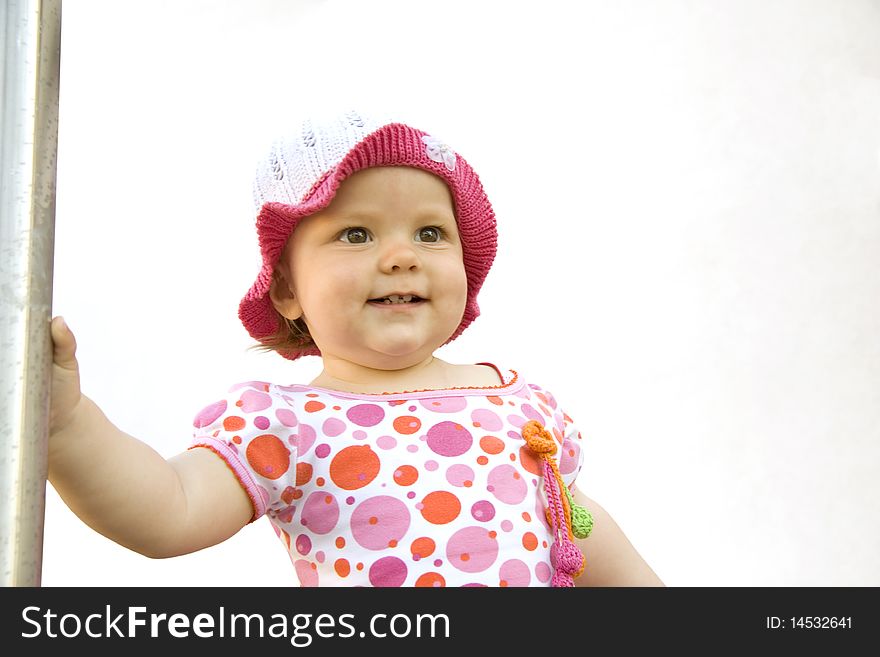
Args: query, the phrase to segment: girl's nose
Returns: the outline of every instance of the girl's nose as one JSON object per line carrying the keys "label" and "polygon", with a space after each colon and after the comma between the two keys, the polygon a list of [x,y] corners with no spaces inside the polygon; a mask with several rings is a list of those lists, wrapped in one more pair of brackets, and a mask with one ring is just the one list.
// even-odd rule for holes
{"label": "girl's nose", "polygon": [[380,267],[383,272],[389,273],[401,271],[414,271],[420,267],[420,260],[413,244],[410,239],[395,239],[387,243],[383,249],[380,258]]}

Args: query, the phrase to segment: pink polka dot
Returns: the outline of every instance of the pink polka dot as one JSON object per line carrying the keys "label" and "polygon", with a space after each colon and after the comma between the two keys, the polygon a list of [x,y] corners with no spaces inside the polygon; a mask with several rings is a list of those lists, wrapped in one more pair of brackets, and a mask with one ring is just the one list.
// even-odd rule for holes
{"label": "pink polka dot", "polygon": [[313,566],[311,562],[303,559],[299,559],[294,562],[295,571],[302,587],[318,587],[319,582],[317,570]]}
{"label": "pink polka dot", "polygon": [[376,443],[379,448],[383,449],[388,450],[392,449],[397,446],[397,440],[390,436],[382,436],[377,439]]}
{"label": "pink polka dot", "polygon": [[549,581],[552,575],[552,571],[551,567],[548,563],[544,562],[539,562],[535,567],[535,573],[537,578],[540,582],[545,583]]}
{"label": "pink polka dot", "polygon": [[426,470],[431,471],[435,471],[438,469],[439,465],[436,461],[432,460],[429,460],[425,462],[424,466]]}
{"label": "pink polka dot", "polygon": [[497,558],[498,552],[498,544],[495,538],[491,537],[488,531],[481,527],[474,526],[461,529],[454,533],[447,542],[446,556],[450,563],[459,570],[470,573],[482,572],[489,568]]}
{"label": "pink polka dot", "polygon": [[473,445],[473,439],[471,433],[461,425],[450,421],[445,421],[432,426],[427,433],[427,443],[431,450],[439,455],[449,457],[459,456],[467,451]]}
{"label": "pink polka dot", "polygon": [[263,410],[270,407],[272,402],[271,396],[266,393],[253,390],[247,390],[242,393],[240,399],[242,412],[246,413],[250,413]]}
{"label": "pink polka dot", "polygon": [[474,472],[469,466],[462,464],[456,464],[447,469],[446,474],[446,478],[449,483],[458,487],[471,486],[475,477]]}
{"label": "pink polka dot", "polygon": [[315,558],[318,563],[324,563],[325,559],[325,554],[324,552],[319,550],[315,554]]}
{"label": "pink polka dot", "polygon": [[324,491],[315,491],[309,495],[303,507],[300,523],[315,534],[327,534],[336,526],[339,518],[339,506],[334,496]]}
{"label": "pink polka dot", "polygon": [[353,431],[352,436],[357,440],[364,440],[368,435],[367,433],[361,430],[357,430]]}
{"label": "pink polka dot", "polygon": [[406,448],[408,452],[413,453],[417,452],[418,450],[418,446],[414,444],[409,444]]}
{"label": "pink polka dot", "polygon": [[295,546],[297,551],[302,555],[307,555],[310,551],[312,546],[311,539],[305,534],[300,534],[295,540]]}
{"label": "pink polka dot", "polygon": [[345,431],[346,427],[345,423],[336,418],[328,418],[323,424],[322,429],[324,434],[331,437],[334,437],[339,435]]}
{"label": "pink polka dot", "polygon": [[379,406],[374,404],[360,404],[351,408],[345,413],[350,421],[359,426],[368,427],[374,426],[383,420],[385,414],[383,409]]}
{"label": "pink polka dot", "polygon": [[521,410],[524,416],[529,420],[534,420],[542,424],[546,424],[546,417],[544,416],[533,407],[529,404],[521,404]]}
{"label": "pink polka dot", "polygon": [[226,400],[221,400],[202,409],[196,416],[192,424],[197,428],[202,428],[210,425],[214,422],[226,411],[227,405]]}
{"label": "pink polka dot", "polygon": [[526,422],[525,418],[517,415],[510,414],[507,419],[509,423],[518,428],[521,428]]}
{"label": "pink polka dot", "polygon": [[293,427],[297,425],[298,421],[295,415],[291,410],[287,409],[277,409],[275,413],[277,418],[284,426]]}
{"label": "pink polka dot", "polygon": [[451,413],[460,411],[466,408],[467,404],[467,398],[463,397],[443,397],[441,398],[431,398],[420,400],[420,404],[426,409],[434,412],[443,413]]}
{"label": "pink polka dot", "polygon": [[471,414],[471,418],[474,426],[478,426],[485,431],[498,431],[503,427],[503,423],[500,417],[495,413],[487,409],[476,409]]}
{"label": "pink polka dot", "polygon": [[495,509],[491,502],[484,499],[473,504],[471,508],[471,514],[474,519],[481,522],[486,522],[491,520],[495,515]]}
{"label": "pink polka dot", "polygon": [[300,424],[297,433],[294,437],[294,441],[299,455],[303,455],[307,453],[316,440],[316,433],[313,427],[307,424]]}
{"label": "pink polka dot", "polygon": [[510,532],[513,528],[513,523],[509,520],[505,520],[501,522],[501,529],[506,532]]}
{"label": "pink polka dot", "polygon": [[330,454],[331,450],[330,446],[326,443],[322,443],[315,448],[315,453],[317,457],[322,458],[326,458]]}
{"label": "pink polka dot", "polygon": [[488,488],[499,501],[509,504],[518,504],[524,500],[528,489],[525,481],[520,473],[516,468],[509,464],[505,464],[497,466],[491,470],[488,476]]}
{"label": "pink polka dot", "polygon": [[562,453],[558,467],[561,474],[569,474],[575,471],[579,462],[580,446],[574,441],[568,439],[564,441],[561,449]]}
{"label": "pink polka dot", "polygon": [[254,419],[254,425],[259,429],[263,430],[267,429],[270,425],[270,421],[267,417],[263,416],[259,416]]}
{"label": "pink polka dot", "polygon": [[410,513],[403,502],[392,496],[375,496],[364,501],[353,510],[350,523],[352,536],[362,547],[373,550],[383,550],[388,548],[391,541],[398,541],[407,533],[411,520]]}
{"label": "pink polka dot", "polygon": [[516,559],[511,559],[503,563],[499,570],[500,580],[508,587],[527,587],[531,578],[529,568],[523,561]]}
{"label": "pink polka dot", "polygon": [[392,556],[387,556],[379,559],[373,563],[369,570],[368,574],[370,583],[376,587],[401,587],[406,578],[408,570],[406,564],[399,558]]}

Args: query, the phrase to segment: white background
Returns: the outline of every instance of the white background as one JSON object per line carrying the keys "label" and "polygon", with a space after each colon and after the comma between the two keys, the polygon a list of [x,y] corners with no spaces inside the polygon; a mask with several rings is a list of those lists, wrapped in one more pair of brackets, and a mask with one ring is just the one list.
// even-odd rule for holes
{"label": "white background", "polygon": [[[880,256],[880,4],[871,0],[422,2],[76,0],[64,3],[54,313],[64,315],[78,338],[84,390],[116,424],[169,457],[187,447],[195,413],[237,381],[308,382],[320,369],[316,357],[296,363],[246,350],[252,343],[237,318],[237,304],[259,271],[250,187],[255,165],[271,138],[314,110],[349,106],[389,110],[445,140],[478,170],[500,220],[499,256],[480,296],[483,315],[439,356],[455,362],[495,361],[551,389],[583,431],[587,461],[578,484],[610,512],[668,586],[880,585]],[[153,561],[115,545],[74,517],[49,485],[42,585],[296,585],[293,568],[265,518],[223,544],[186,557]]]}

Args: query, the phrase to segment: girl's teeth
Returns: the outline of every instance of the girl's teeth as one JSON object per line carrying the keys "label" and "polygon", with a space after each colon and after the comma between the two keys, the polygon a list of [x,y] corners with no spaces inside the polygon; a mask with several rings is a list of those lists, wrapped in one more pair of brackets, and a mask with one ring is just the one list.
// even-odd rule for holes
{"label": "girl's teeth", "polygon": [[401,303],[410,302],[412,299],[412,295],[407,295],[403,296],[399,295],[394,295],[386,298],[385,301],[387,303]]}
{"label": "girl's teeth", "polygon": [[408,303],[412,301],[414,295],[391,295],[393,296],[383,298],[382,302],[386,304],[399,303]]}

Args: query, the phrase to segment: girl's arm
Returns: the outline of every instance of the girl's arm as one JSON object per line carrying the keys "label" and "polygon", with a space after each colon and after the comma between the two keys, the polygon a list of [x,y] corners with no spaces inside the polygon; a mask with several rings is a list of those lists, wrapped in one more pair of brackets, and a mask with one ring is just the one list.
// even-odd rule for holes
{"label": "girl's arm", "polygon": [[93,529],[122,545],[147,556],[157,558],[176,556],[216,544],[233,535],[251,519],[253,511],[249,498],[225,463],[210,450],[198,447],[167,460],[147,445],[115,427],[92,400],[80,393],[78,367],[75,356],[75,339],[65,325],[57,319],[52,322],[52,336],[55,343],[49,447],[49,481],[72,511]]}
{"label": "girl's arm", "polygon": [[572,492],[576,503],[584,506],[591,512],[594,522],[590,535],[585,539],[576,539],[578,546],[585,556],[586,564],[584,572],[575,582],[575,586],[588,587],[644,587],[665,586],[632,545],[614,520],[602,507],[575,488]]}

